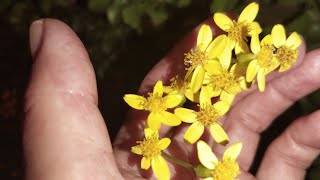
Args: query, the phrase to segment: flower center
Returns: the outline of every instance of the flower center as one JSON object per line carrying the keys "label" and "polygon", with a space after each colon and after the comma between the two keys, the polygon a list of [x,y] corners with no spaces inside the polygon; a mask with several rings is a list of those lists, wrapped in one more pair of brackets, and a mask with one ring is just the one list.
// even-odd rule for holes
{"label": "flower center", "polygon": [[240,173],[239,167],[237,163],[237,162],[234,161],[230,159],[225,160],[221,161],[220,161],[216,164],[214,169],[213,180],[234,180]]}
{"label": "flower center", "polygon": [[155,157],[161,155],[161,149],[159,145],[158,144],[159,140],[157,134],[155,133],[149,137],[145,139],[142,141],[137,141],[138,145],[139,144],[137,148],[141,149],[143,157],[150,158]]}
{"label": "flower center", "polygon": [[144,105],[144,109],[152,112],[158,112],[165,111],[167,108],[163,102],[163,98],[157,94],[154,95],[153,93],[149,93],[149,98],[148,96],[147,101]]}
{"label": "flower center", "polygon": [[176,76],[170,80],[171,84],[170,85],[172,89],[179,92],[179,93],[183,93],[187,87],[187,82],[183,81],[185,80],[179,77],[180,76]]}
{"label": "flower center", "polygon": [[196,48],[195,49],[191,49],[190,52],[189,52],[185,54],[184,63],[187,67],[186,70],[193,70],[195,68],[199,65],[204,65],[207,61],[209,58],[205,52],[201,51]]}
{"label": "flower center", "polygon": [[228,70],[224,70],[221,74],[216,75],[212,75],[211,78],[211,82],[214,88],[223,90],[227,90],[232,87],[237,86],[235,85],[239,84],[239,79],[235,76],[234,75],[229,73]]}
{"label": "flower center", "polygon": [[228,33],[228,37],[238,43],[242,41],[242,40],[246,40],[247,35],[248,37],[249,29],[249,25],[248,27],[247,23],[238,23],[234,21],[233,20],[233,25],[230,29]]}
{"label": "flower center", "polygon": [[216,111],[212,105],[203,105],[204,107],[199,109],[201,110],[197,112],[197,118],[198,122],[205,126],[211,125],[212,124],[216,122],[217,122],[218,116],[219,118],[219,113]]}
{"label": "flower center", "polygon": [[262,43],[261,48],[259,52],[256,56],[256,58],[258,61],[259,66],[263,68],[270,68],[268,67],[272,66],[272,62],[273,54],[274,49],[272,45],[267,44],[263,44]]}
{"label": "flower center", "polygon": [[298,56],[298,51],[297,49],[293,50],[288,47],[284,46],[281,46],[281,47],[277,49],[275,53],[277,58],[281,64],[287,66],[291,66],[296,60]]}

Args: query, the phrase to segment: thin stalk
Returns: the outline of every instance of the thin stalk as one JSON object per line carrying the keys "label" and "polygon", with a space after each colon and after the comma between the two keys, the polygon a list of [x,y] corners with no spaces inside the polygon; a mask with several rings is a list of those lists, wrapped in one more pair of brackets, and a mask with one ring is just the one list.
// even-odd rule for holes
{"label": "thin stalk", "polygon": [[194,170],[194,166],[192,166],[192,165],[188,163],[178,159],[163,151],[160,153],[165,157],[169,159],[175,163],[186,168],[191,169],[189,170]]}

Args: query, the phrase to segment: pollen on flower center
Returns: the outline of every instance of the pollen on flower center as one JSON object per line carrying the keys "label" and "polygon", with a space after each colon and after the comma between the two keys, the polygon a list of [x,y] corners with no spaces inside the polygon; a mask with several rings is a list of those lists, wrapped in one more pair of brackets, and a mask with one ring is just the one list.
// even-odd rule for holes
{"label": "pollen on flower center", "polygon": [[148,96],[147,101],[144,105],[144,109],[149,111],[156,112],[165,111],[167,108],[163,102],[163,98],[160,96],[156,94],[154,95],[153,93],[149,93],[149,98]]}
{"label": "pollen on flower center", "polygon": [[142,155],[147,158],[150,158],[155,157],[159,155],[161,155],[161,149],[159,145],[158,144],[159,140],[157,135],[155,132],[154,134],[147,138],[142,141],[137,141],[138,144],[137,148],[141,149]]}
{"label": "pollen on flower center", "polygon": [[298,51],[296,48],[295,50],[291,49],[290,48],[285,46],[282,46],[278,48],[275,53],[277,58],[281,64],[286,65],[290,65],[296,61],[298,55]]}
{"label": "pollen on flower center", "polygon": [[170,80],[171,84],[170,85],[172,89],[177,91],[180,92],[184,92],[187,87],[187,83],[183,80],[185,79],[180,78],[177,76],[176,76]]}
{"label": "pollen on flower center", "polygon": [[236,42],[241,42],[241,41],[246,39],[246,36],[248,36],[249,30],[249,28],[247,24],[243,23],[238,23],[234,21],[233,23],[233,27],[231,28],[230,29],[228,33],[228,37]]}
{"label": "pollen on flower center", "polygon": [[261,48],[259,52],[256,56],[256,58],[258,61],[259,66],[263,68],[269,68],[272,64],[273,53],[274,49],[272,45],[264,44],[261,47]]}
{"label": "pollen on flower center", "polygon": [[186,70],[190,70],[195,68],[196,66],[200,65],[204,65],[209,59],[209,58],[206,53],[206,52],[201,51],[196,48],[195,49],[191,49],[190,52],[189,52],[185,54],[184,63],[187,67]]}
{"label": "pollen on flower center", "polygon": [[238,162],[236,162],[232,160],[226,159],[227,160],[220,161],[216,164],[214,169],[213,180],[234,180],[240,173],[239,167],[237,163]]}
{"label": "pollen on flower center", "polygon": [[218,112],[212,107],[214,106],[209,105],[208,106],[204,106],[206,107],[199,109],[201,110],[197,112],[197,118],[198,122],[199,122],[205,126],[210,125],[216,122],[218,117],[219,117]]}
{"label": "pollen on flower center", "polygon": [[239,83],[239,79],[233,75],[231,74],[226,70],[225,70],[220,74],[216,75],[212,75],[211,78],[211,82],[216,88],[225,90],[229,88],[238,84]]}

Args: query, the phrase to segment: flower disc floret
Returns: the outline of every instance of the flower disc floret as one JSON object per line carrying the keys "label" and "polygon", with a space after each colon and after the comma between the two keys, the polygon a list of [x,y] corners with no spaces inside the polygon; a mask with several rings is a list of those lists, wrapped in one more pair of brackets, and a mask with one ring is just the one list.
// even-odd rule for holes
{"label": "flower disc floret", "polygon": [[163,97],[158,95],[159,94],[148,93],[147,101],[145,102],[143,106],[144,106],[144,109],[152,112],[159,112],[167,110],[167,108],[163,100]]}
{"label": "flower disc floret", "polygon": [[219,162],[215,164],[215,167],[213,175],[213,180],[234,180],[240,173],[240,169],[238,163],[231,159],[225,159],[227,160],[219,161]]}
{"label": "flower disc floret", "polygon": [[228,91],[231,88],[235,86],[239,86],[240,81],[238,77],[233,74],[229,73],[229,71],[227,70],[223,70],[221,74],[217,74],[213,75],[210,76],[211,79],[210,84],[217,89]]}
{"label": "flower disc floret", "polygon": [[199,110],[196,114],[197,118],[197,121],[204,126],[207,126],[217,122],[217,120],[220,116],[218,112],[216,112],[216,111],[211,104],[206,106],[205,106]]}
{"label": "flower disc floret", "polygon": [[274,48],[273,45],[269,44],[263,44],[262,43],[261,48],[257,55],[256,56],[257,61],[258,59],[258,63],[261,68],[265,68],[267,69],[271,67],[273,65],[271,64],[272,62]]}
{"label": "flower disc floret", "polygon": [[187,66],[186,70],[192,70],[196,68],[198,66],[204,66],[209,59],[206,52],[200,51],[199,49],[195,48],[193,49],[192,49],[187,53],[185,53],[184,64]]}

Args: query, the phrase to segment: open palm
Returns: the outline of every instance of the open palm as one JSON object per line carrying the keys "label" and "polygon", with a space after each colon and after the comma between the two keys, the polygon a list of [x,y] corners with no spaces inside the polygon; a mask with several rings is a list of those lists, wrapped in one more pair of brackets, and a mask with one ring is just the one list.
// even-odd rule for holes
{"label": "open palm", "polygon": [[[33,24],[30,33],[31,49],[34,61],[29,85],[26,94],[24,131],[23,135],[24,151],[26,163],[26,179],[34,180],[43,179],[93,179],[97,180],[114,179],[138,179],[153,178],[152,171],[140,170],[140,163],[141,157],[130,152],[132,146],[144,138],[143,131],[146,116],[146,112],[131,110],[119,133],[113,145],[111,145],[105,122],[109,121],[108,116],[104,122],[97,106],[98,98],[94,72],[86,51],[81,42],[72,30],[62,22],[50,19],[44,19]],[[238,95],[232,107],[223,120],[223,125],[231,140],[230,145],[240,140],[243,144],[243,149],[238,159],[241,169],[240,179],[281,179],[300,180],[304,178],[307,169],[320,152],[320,110],[309,115],[298,119],[287,128],[268,148],[256,176],[246,173],[253,161],[260,137],[260,133],[270,125],[272,121],[297,100],[320,87],[320,51],[316,50],[305,54],[305,44],[299,48],[299,58],[295,66],[288,72],[280,74],[276,73],[268,75],[265,93],[260,93],[255,86],[249,90]],[[197,33],[197,27],[149,72],[142,83],[139,93],[144,94],[151,90],[157,80],[163,80],[166,84],[174,75],[184,73],[183,54],[194,46]],[[188,125],[184,125],[178,128],[161,128],[160,136],[170,135],[172,142],[167,151],[178,158],[193,164],[198,163],[195,146],[184,143],[183,135]],[[193,172],[175,165],[168,160],[172,179],[197,179]],[[223,146],[216,146],[205,134],[202,138],[206,139],[212,146],[216,155],[220,157],[224,150]]]}

